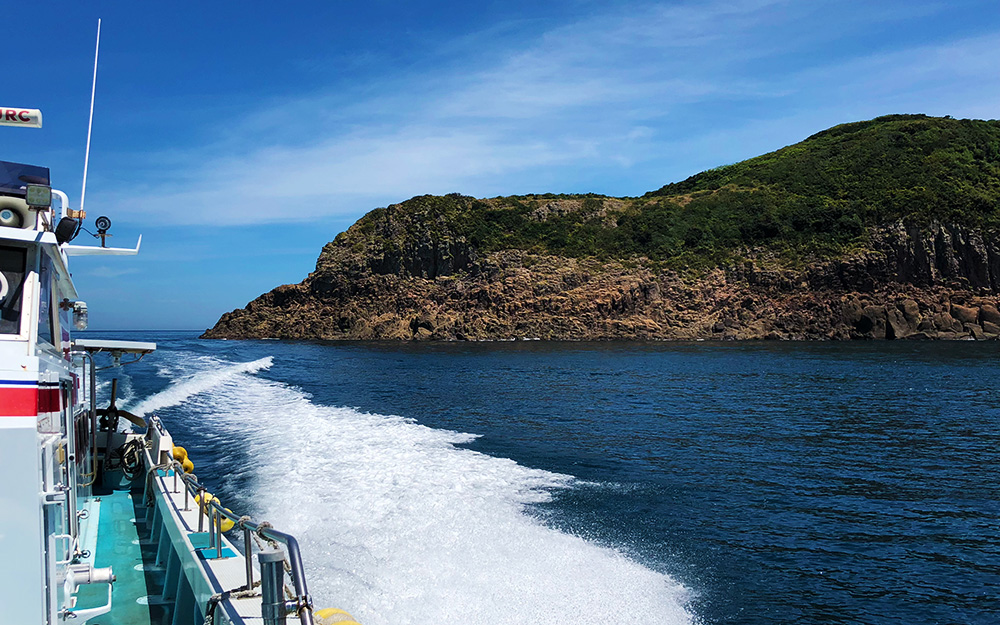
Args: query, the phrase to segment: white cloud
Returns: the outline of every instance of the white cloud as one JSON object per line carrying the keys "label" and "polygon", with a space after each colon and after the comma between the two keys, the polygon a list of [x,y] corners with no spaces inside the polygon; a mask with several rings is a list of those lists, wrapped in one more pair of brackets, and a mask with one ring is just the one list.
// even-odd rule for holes
{"label": "white cloud", "polygon": [[108,279],[112,279],[131,274],[136,274],[141,271],[137,268],[113,268],[106,266],[99,266],[92,268],[88,268],[85,270],[87,275],[92,277]]}
{"label": "white cloud", "polygon": [[[488,55],[470,55],[478,40],[453,52],[470,56],[465,63],[450,63],[445,71],[381,83],[377,79],[349,93],[312,95],[281,104],[283,122],[274,121],[274,101],[238,120],[225,122],[231,129],[214,143],[191,152],[146,155],[147,162],[158,162],[169,174],[147,179],[113,196],[138,221],[180,224],[268,223],[336,215],[357,215],[373,207],[424,193],[461,192],[478,195],[514,192],[559,178],[559,172],[602,170],[633,182],[632,194],[654,189],[697,167],[715,165],[779,147],[834,123],[885,113],[922,111],[982,116],[1000,92],[1000,80],[992,64],[1000,37],[996,34],[850,57],[837,56],[810,64],[809,55],[865,20],[891,22],[897,14],[875,8],[854,10],[844,23],[822,23],[840,7],[838,2],[802,4],[767,0],[703,4],[629,7],[557,27],[530,42],[494,43]],[[593,191],[607,192],[595,178]],[[926,4],[924,13],[941,10]],[[534,188],[559,192],[566,188]]]}

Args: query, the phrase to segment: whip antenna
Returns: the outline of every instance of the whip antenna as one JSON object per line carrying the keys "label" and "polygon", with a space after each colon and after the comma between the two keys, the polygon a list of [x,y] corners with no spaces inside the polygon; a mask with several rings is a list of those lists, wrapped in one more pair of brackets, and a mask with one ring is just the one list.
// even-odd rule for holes
{"label": "whip antenna", "polygon": [[100,39],[101,21],[99,17],[97,31],[97,40],[95,50],[92,90],[90,105],[90,110],[83,176],[80,204],[80,211],[83,212],[87,180],[90,148],[95,96],[96,90],[96,85]]}

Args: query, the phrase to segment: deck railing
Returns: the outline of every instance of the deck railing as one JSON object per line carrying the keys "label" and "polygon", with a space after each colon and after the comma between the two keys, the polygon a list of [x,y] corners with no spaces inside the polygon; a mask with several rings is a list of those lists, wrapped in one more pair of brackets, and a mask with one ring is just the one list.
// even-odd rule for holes
{"label": "deck railing", "polygon": [[[283,625],[289,615],[296,615],[301,625],[314,625],[312,601],[308,591],[299,544],[293,535],[274,529],[269,523],[256,521],[247,516],[240,516],[222,507],[214,497],[210,499],[206,487],[199,483],[195,475],[184,473],[182,464],[172,457],[168,464],[173,473],[175,494],[178,487],[178,480],[183,483],[185,491],[185,510],[190,508],[190,499],[194,497],[199,508],[198,532],[204,532],[204,522],[208,522],[209,550],[215,549],[214,559],[223,559],[222,519],[230,519],[234,524],[234,528],[242,529],[246,567],[246,584],[243,590],[250,594],[255,586],[252,562],[252,549],[255,536],[268,543],[269,549],[258,545],[258,558],[261,568],[262,617],[265,625]],[[284,577],[286,570],[291,578],[292,588],[290,592],[285,588]],[[163,431],[163,426],[154,415],[148,424]],[[278,543],[284,545],[287,556],[277,547]]]}

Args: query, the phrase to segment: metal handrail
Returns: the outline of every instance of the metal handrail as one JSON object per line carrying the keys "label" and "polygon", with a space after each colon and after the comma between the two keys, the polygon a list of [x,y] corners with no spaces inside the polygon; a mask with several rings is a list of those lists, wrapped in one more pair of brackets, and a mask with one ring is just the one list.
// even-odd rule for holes
{"label": "metal handrail", "polygon": [[224,509],[215,498],[205,505],[207,489],[191,474],[184,473],[182,464],[171,457],[170,465],[174,472],[174,477],[180,477],[185,486],[186,510],[188,495],[202,494],[199,505],[199,532],[202,528],[202,520],[209,516],[210,548],[216,548],[216,558],[222,558],[222,536],[221,525],[223,517],[227,518],[243,529],[247,579],[246,590],[253,589],[253,579],[251,555],[251,533],[255,533],[263,538],[283,544],[286,549],[295,597],[285,604],[285,608],[290,612],[295,612],[299,619],[301,625],[314,625],[311,596],[309,595],[298,541],[294,536],[277,530],[267,524],[242,517]]}
{"label": "metal handrail", "polygon": [[[88,393],[90,405],[88,411],[89,414],[90,438],[91,471],[80,475],[90,479],[87,483],[77,484],[84,487],[93,485],[96,482],[98,469],[97,448],[97,430],[96,399],[95,395],[96,387],[96,367],[93,355],[89,351],[73,349],[71,353],[75,355],[80,355],[84,356],[88,359],[90,364],[89,371],[89,386]],[[83,368],[85,375],[87,370],[86,363],[84,362]]]}

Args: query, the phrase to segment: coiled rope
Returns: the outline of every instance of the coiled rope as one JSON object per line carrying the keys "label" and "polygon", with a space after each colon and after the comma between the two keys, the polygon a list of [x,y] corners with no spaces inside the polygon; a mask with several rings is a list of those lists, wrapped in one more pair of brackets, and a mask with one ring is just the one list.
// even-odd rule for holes
{"label": "coiled rope", "polygon": [[129,480],[133,480],[141,474],[144,461],[142,451],[146,448],[142,439],[135,438],[126,442],[106,455],[104,463],[104,468],[106,472],[121,468],[125,475]]}

